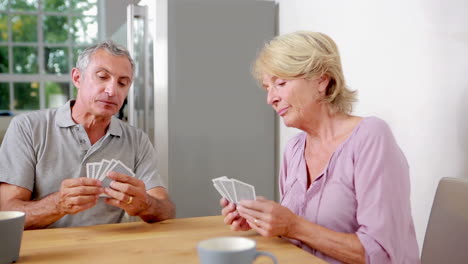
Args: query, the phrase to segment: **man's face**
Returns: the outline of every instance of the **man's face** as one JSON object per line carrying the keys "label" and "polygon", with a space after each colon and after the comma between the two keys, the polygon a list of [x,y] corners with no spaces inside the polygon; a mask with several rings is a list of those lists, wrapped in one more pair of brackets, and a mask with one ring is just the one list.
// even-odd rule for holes
{"label": "man's face", "polygon": [[73,81],[78,90],[77,99],[78,105],[85,107],[84,111],[98,117],[110,117],[119,111],[128,93],[132,80],[132,68],[128,59],[124,56],[114,56],[104,50],[99,50],[91,56],[90,61],[87,67],[84,71],[74,68],[72,72]]}

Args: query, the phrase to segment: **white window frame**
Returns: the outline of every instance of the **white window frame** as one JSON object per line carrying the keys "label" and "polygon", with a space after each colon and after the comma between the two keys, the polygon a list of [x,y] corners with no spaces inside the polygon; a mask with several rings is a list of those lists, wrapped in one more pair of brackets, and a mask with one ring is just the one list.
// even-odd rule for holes
{"label": "white window frame", "polygon": [[[43,10],[43,0],[38,0],[38,10],[30,11],[12,11],[9,7],[5,10],[0,10],[0,14],[7,15],[8,31],[8,41],[0,41],[0,47],[8,46],[8,73],[0,73],[0,83],[8,83],[9,87],[9,109],[3,109],[15,113],[34,111],[38,109],[30,110],[19,110],[13,108],[14,96],[14,83],[23,82],[21,83],[36,82],[39,84],[39,109],[45,109],[46,108],[45,87],[46,82],[68,83],[68,87],[69,99],[74,97],[74,87],[70,77],[72,68],[76,65],[73,59],[73,49],[88,46],[93,44],[76,44],[71,41],[71,33],[68,32],[67,42],[61,43],[44,43],[43,20],[44,16],[66,16],[68,25],[71,25],[72,18],[81,16],[94,17],[98,25],[97,40],[99,42],[101,29],[100,22],[100,4],[101,0],[97,0],[96,4],[97,12],[96,16],[92,15],[85,15],[70,11],[62,12],[52,12]],[[13,42],[12,37],[11,15],[37,15],[37,42]],[[13,73],[13,47],[36,47],[38,51],[38,74],[23,74]],[[62,74],[54,74],[46,73],[45,64],[45,48],[55,48],[53,47],[68,48],[68,66],[69,72]],[[7,4],[10,5],[10,0]]]}

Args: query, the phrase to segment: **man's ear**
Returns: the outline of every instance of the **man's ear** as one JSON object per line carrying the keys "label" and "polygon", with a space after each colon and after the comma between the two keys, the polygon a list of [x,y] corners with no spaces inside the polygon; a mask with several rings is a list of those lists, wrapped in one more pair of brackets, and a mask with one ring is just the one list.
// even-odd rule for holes
{"label": "man's ear", "polygon": [[80,70],[77,68],[73,68],[71,73],[72,81],[75,87],[78,89],[81,87],[81,83],[82,77]]}

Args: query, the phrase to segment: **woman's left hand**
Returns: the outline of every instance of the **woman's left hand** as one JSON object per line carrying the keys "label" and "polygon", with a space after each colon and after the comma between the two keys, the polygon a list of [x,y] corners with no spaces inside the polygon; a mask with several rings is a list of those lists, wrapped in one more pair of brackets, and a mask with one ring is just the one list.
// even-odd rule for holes
{"label": "woman's left hand", "polygon": [[245,200],[240,202],[237,207],[239,214],[246,219],[251,228],[255,230],[263,236],[273,237],[276,236],[284,236],[288,237],[291,228],[295,222],[298,216],[287,208],[273,201],[265,199],[264,197],[257,197],[257,200]]}

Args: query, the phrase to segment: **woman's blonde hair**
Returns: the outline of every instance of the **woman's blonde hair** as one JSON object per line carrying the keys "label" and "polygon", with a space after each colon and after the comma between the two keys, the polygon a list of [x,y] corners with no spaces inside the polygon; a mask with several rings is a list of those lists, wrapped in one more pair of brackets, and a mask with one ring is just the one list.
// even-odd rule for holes
{"label": "woman's blonde hair", "polygon": [[352,91],[346,87],[340,57],[337,46],[331,38],[323,33],[306,31],[298,31],[293,33],[276,37],[264,46],[254,63],[252,72],[255,78],[261,82],[264,74],[275,76],[284,79],[290,79],[303,78],[310,79],[322,76],[325,74],[331,78],[323,102],[329,103],[331,113],[351,113],[353,104],[356,100],[356,91]]}

